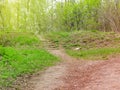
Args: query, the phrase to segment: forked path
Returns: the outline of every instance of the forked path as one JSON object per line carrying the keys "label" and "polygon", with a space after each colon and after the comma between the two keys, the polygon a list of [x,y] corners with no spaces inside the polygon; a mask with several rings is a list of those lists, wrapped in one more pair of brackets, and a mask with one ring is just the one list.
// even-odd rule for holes
{"label": "forked path", "polygon": [[41,74],[37,76],[32,78],[29,82],[30,87],[26,90],[120,90],[120,58],[114,58],[110,60],[104,61],[88,61],[78,60],[71,57],[67,55],[64,51],[65,50],[50,50],[48,51],[55,55],[60,57],[60,58],[64,61],[59,64],[55,66],[51,67]]}

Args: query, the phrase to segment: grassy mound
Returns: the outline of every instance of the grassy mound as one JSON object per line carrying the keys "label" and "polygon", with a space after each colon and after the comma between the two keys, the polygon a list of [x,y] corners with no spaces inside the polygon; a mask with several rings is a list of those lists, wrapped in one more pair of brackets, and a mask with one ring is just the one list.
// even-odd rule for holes
{"label": "grassy mound", "polygon": [[67,53],[78,58],[89,59],[107,59],[108,56],[113,54],[116,53],[116,54],[120,53],[120,47],[119,49],[120,41],[120,35],[112,32],[103,32],[92,30],[94,31],[84,31],[68,32],[56,32],[50,33],[46,35],[46,38],[49,39],[50,42],[54,43],[56,47],[62,46],[63,47],[66,49]]}

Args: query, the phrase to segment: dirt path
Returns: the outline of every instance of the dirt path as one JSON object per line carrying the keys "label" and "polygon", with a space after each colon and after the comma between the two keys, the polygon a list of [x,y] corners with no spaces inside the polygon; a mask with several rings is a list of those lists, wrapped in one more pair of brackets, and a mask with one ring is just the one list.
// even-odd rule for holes
{"label": "dirt path", "polygon": [[22,87],[22,90],[120,90],[120,57],[114,58],[110,60],[104,61],[101,60],[97,61],[88,61],[78,60],[67,55],[62,49],[60,50],[49,49],[48,51],[53,54],[61,58],[62,60],[63,61],[55,66],[51,67],[46,70],[42,72],[39,72],[33,76],[29,79],[28,78],[27,84]]}
{"label": "dirt path", "polygon": [[65,85],[62,87],[58,88],[58,90],[120,90],[120,84],[119,86],[120,82],[120,58],[118,57],[119,58],[115,58],[108,61],[89,62],[84,65],[80,66],[81,65],[77,63],[73,65],[72,65],[68,68],[66,77],[64,79]]}
{"label": "dirt path", "polygon": [[61,59],[64,61],[59,64],[55,66],[49,68],[40,74],[37,75],[32,77],[28,83],[29,83],[27,88],[24,88],[24,90],[120,90],[120,58],[114,58],[110,60],[104,61],[87,61],[77,60],[71,57],[64,53],[64,50],[50,50],[48,51],[55,55],[61,57]]}
{"label": "dirt path", "polygon": [[49,50],[49,52],[61,58],[62,60],[63,61],[55,66],[49,68],[43,72],[41,73],[40,71],[40,75],[38,72],[39,75],[36,75],[31,78],[29,82],[27,82],[28,84],[26,88],[24,85],[24,89],[27,90],[59,90],[58,87],[63,87],[65,83],[64,82],[63,77],[66,77],[67,73],[67,70],[70,64],[71,63],[75,61],[77,61],[77,60],[71,57],[64,53],[64,50]]}

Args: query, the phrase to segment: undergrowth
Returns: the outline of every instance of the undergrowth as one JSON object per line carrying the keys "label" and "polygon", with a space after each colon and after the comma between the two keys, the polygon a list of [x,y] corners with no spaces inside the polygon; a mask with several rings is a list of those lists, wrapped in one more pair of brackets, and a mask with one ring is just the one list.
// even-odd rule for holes
{"label": "undergrowth", "polygon": [[105,60],[109,59],[109,56],[114,56],[119,54],[120,52],[120,48],[111,48],[113,47],[109,48],[111,47],[107,48],[108,47],[104,48],[105,47],[101,48],[96,48],[85,50],[76,51],[70,50],[66,50],[67,53],[72,56],[80,59],[91,60]]}
{"label": "undergrowth", "polygon": [[53,65],[57,62],[59,61],[59,59],[46,51],[42,47],[41,41],[32,33],[16,32],[2,32],[4,33],[0,33],[0,89],[2,89],[2,90],[6,87],[7,87],[11,86],[16,79],[17,77],[24,76],[26,74],[28,74],[36,72],[45,68]]}
{"label": "undergrowth", "polygon": [[27,33],[21,32],[2,32],[4,33],[0,33],[0,45],[5,46],[14,46],[18,45],[16,46],[21,45],[19,46],[24,45],[32,45],[32,46],[36,44],[40,43],[39,39],[36,37],[35,36],[33,33],[29,33],[25,32]]}
{"label": "undergrowth", "polygon": [[70,55],[74,56],[78,58],[89,59],[107,59],[109,55],[113,54],[117,54],[120,53],[120,47],[119,49],[120,41],[120,35],[113,32],[102,32],[94,30],[90,30],[92,31],[81,31],[65,32],[54,32],[46,34],[46,38],[50,40],[49,41],[55,44],[57,44],[58,47],[62,46],[62,47],[66,49],[66,52]]}

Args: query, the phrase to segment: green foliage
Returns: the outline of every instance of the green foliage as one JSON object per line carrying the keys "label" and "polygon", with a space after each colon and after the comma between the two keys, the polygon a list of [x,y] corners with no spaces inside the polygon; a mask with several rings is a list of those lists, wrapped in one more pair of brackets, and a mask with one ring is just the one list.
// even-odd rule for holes
{"label": "green foliage", "polygon": [[54,44],[60,44],[67,49],[74,49],[78,47],[83,50],[88,49],[95,47],[99,48],[100,47],[106,47],[110,46],[108,47],[115,45],[113,46],[117,45],[116,46],[118,45],[120,41],[119,42],[120,37],[119,34],[117,34],[110,32],[101,32],[96,30],[93,30],[89,31],[82,31],[66,32],[54,32],[48,33],[46,34],[46,38],[52,42]]}
{"label": "green foliage", "polygon": [[24,30],[36,32],[54,31],[63,30],[67,31],[76,30],[93,30],[91,29],[106,31],[119,31],[119,26],[120,28],[119,21],[119,15],[120,9],[119,11],[120,3],[118,0],[108,1],[110,0],[67,0],[64,2],[56,1],[56,2],[53,0],[20,0],[12,2],[12,1],[7,0],[3,0],[1,1],[0,2],[0,29],[3,30]]}
{"label": "green foliage", "polygon": [[67,53],[72,56],[82,59],[86,59],[89,60],[87,59],[92,60],[99,60],[108,59],[110,55],[115,55],[116,53],[116,55],[120,53],[120,48],[114,48],[110,47],[112,48],[108,47],[110,48],[95,48],[87,50],[74,51],[72,50],[67,50]]}
{"label": "green foliage", "polygon": [[45,38],[51,42],[51,43],[57,47],[61,46],[59,45],[64,45],[64,40],[65,42],[68,38],[70,34],[70,32],[50,32],[46,34],[44,34]]}
{"label": "green foliage", "polygon": [[21,45],[32,45],[36,43],[36,44],[40,42],[39,41],[36,37],[32,36],[34,37],[28,36],[20,36],[16,38],[15,37],[14,42]]}
{"label": "green foliage", "polygon": [[[85,30],[98,29],[99,24],[98,21],[98,10],[100,6],[100,0],[83,0],[85,1],[81,1],[77,3],[74,3],[74,4],[70,2],[66,3],[65,3],[62,5],[58,3],[57,6],[57,10],[55,11],[59,14],[57,14],[57,19],[61,21],[59,21],[60,23],[59,22],[60,26],[62,24],[65,30],[79,30],[83,29]],[[60,20],[61,19],[63,20]]]}
{"label": "green foliage", "polygon": [[82,31],[66,32],[56,32],[50,33],[46,35],[47,39],[54,44],[57,44],[58,48],[60,46],[61,48],[61,46],[66,49],[66,50],[68,54],[78,58],[89,59],[107,59],[108,56],[114,54],[119,54],[120,52],[120,46],[119,48],[120,42],[120,35],[112,32],[102,32],[94,30],[90,30],[92,31]]}
{"label": "green foliage", "polygon": [[45,10],[44,10],[46,7],[46,1],[44,0],[19,0],[15,1],[3,0],[4,1],[0,1],[0,29],[5,30],[13,30],[11,31],[16,30],[16,31],[19,30],[31,30],[29,31],[37,30],[37,31],[41,29],[44,30],[42,29],[46,29],[42,27],[44,26],[43,25],[46,23],[43,24],[45,18],[46,20]]}
{"label": "green foliage", "polygon": [[33,73],[40,70],[45,69],[43,68],[48,67],[53,65],[60,60],[46,51],[47,50],[41,49],[42,45],[38,38],[32,33],[24,32],[0,32],[0,73],[0,89],[4,87],[8,87],[8,86],[12,85],[16,78],[23,75]]}
{"label": "green foliage", "polygon": [[24,49],[20,50],[10,47],[0,47],[0,73],[1,71],[0,76],[0,88],[2,84],[2,86],[6,86],[10,84],[12,83],[10,82],[13,82],[15,78],[21,75],[22,75],[35,72],[38,70],[40,70],[46,67],[50,66],[54,64],[58,61],[58,58],[55,57],[46,51],[42,49],[39,49],[39,50],[35,48],[31,49],[30,48],[28,49]]}
{"label": "green foliage", "polygon": [[0,36],[0,45],[5,46],[10,46],[23,45],[36,45],[40,43],[39,39],[34,35],[32,35],[32,33],[18,32],[3,32],[5,33],[1,33]]}

